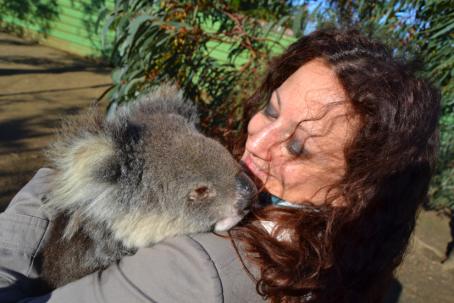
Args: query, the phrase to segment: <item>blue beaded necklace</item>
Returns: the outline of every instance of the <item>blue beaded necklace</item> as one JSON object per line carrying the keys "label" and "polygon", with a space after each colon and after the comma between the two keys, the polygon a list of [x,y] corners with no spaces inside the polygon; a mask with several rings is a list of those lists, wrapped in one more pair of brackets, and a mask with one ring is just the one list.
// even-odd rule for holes
{"label": "blue beaded necklace", "polygon": [[319,210],[311,205],[305,204],[298,204],[290,202],[286,200],[281,199],[281,198],[266,192],[262,192],[258,195],[260,200],[264,205],[264,206],[269,205],[286,208],[300,209],[304,209],[313,211],[318,212]]}

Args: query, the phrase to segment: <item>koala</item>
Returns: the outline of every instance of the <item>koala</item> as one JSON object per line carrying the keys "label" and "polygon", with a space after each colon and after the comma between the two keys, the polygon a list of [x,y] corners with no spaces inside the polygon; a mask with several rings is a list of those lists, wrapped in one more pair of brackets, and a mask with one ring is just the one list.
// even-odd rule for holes
{"label": "koala", "polygon": [[49,240],[41,252],[41,280],[47,289],[56,288],[117,261],[123,256],[135,253],[138,248],[152,245],[166,238],[179,235],[212,231],[226,231],[240,221],[247,212],[256,193],[256,187],[226,149],[216,141],[201,134],[196,127],[198,121],[196,108],[184,99],[181,93],[172,85],[164,85],[127,106],[120,107],[114,117],[107,119],[98,111],[92,110],[74,120],[65,122],[56,142],[51,145],[47,154],[55,173],[51,181],[51,189],[43,204],[53,218]]}

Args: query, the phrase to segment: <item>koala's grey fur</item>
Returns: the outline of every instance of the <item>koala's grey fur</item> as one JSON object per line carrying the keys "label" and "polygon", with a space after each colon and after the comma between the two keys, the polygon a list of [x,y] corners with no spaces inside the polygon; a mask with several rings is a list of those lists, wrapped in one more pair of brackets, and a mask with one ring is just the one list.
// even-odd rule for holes
{"label": "koala's grey fur", "polygon": [[172,86],[165,85],[128,106],[120,108],[116,116],[108,120],[95,110],[63,125],[58,141],[49,148],[49,157],[56,171],[45,206],[54,217],[50,240],[42,253],[42,280],[51,288],[58,287],[98,269],[103,268],[127,254],[134,253],[138,248],[151,245],[167,237],[184,234],[228,229],[243,217],[256,189],[225,148],[215,141],[200,134],[196,129],[197,115],[194,106],[184,100],[181,93]]}

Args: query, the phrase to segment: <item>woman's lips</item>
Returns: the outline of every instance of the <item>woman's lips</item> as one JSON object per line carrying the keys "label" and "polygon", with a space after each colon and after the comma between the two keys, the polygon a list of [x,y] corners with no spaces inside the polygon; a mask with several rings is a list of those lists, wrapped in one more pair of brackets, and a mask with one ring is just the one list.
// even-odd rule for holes
{"label": "woman's lips", "polygon": [[259,178],[263,180],[266,180],[269,176],[268,171],[263,168],[257,165],[252,158],[250,154],[248,154],[243,160],[244,163],[251,172]]}

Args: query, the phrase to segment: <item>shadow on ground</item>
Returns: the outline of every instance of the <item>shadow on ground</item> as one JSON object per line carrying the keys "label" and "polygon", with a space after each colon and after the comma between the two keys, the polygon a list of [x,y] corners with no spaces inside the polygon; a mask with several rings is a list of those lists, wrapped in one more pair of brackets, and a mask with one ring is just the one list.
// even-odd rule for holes
{"label": "shadow on ground", "polygon": [[0,206],[0,211],[4,208],[14,195],[31,177],[39,168],[45,166],[46,162],[43,151],[52,139],[61,119],[85,109],[97,99],[111,84],[110,71],[106,66],[99,65],[68,54],[5,34],[0,33]]}

